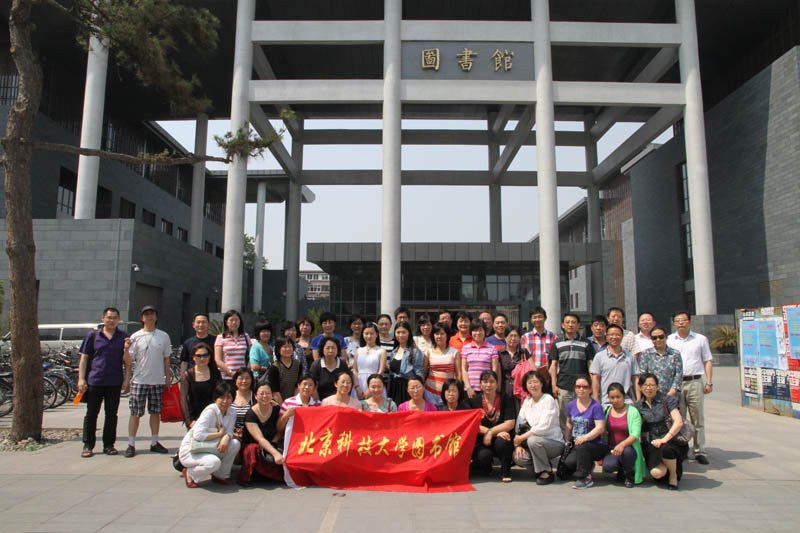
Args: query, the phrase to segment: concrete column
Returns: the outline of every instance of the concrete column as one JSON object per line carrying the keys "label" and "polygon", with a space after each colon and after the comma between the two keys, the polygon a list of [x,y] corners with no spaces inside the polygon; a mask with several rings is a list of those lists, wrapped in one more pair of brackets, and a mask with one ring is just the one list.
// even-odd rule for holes
{"label": "concrete column", "polygon": [[[490,226],[490,243],[502,243],[502,219],[501,196],[501,186],[498,184],[489,185],[489,204]],[[487,126],[488,130],[488,153],[489,175],[492,176],[492,170],[498,161],[500,153],[500,147],[495,136],[491,133],[491,128],[497,116],[497,112],[491,112],[488,116]]]}
{"label": "concrete column", "polygon": [[538,196],[539,214],[539,247],[541,304],[548,313],[546,328],[552,331],[560,331],[561,314],[557,195],[553,90],[549,24],[549,0],[532,0],[533,25],[535,37],[534,55],[536,78],[536,125]]}
{"label": "concrete column", "polygon": [[286,239],[288,251],[283,263],[287,272],[286,305],[286,320],[296,320],[298,316],[299,284],[299,265],[301,210],[301,185],[291,181],[288,185],[289,194],[286,207],[289,213],[287,220]]}
{"label": "concrete column", "polygon": [[[247,170],[247,159],[235,155],[228,168],[224,245],[223,274],[221,307],[224,312],[230,309],[241,309],[242,297],[243,257]],[[255,13],[255,0],[238,0],[237,9],[231,108],[231,131],[236,132],[249,121],[249,109],[248,86],[251,78],[253,46],[251,40],[251,28]]]}
{"label": "concrete column", "polygon": [[698,50],[694,0],[676,0],[676,17],[681,29],[681,45],[679,49],[679,61],[682,82],[685,86],[684,129],[688,180],[696,310],[697,315],[713,315],[717,313],[717,308],[710,200],[702,91]]}
{"label": "concrete column", "polygon": [[[193,164],[192,192],[191,203],[191,222],[189,234],[189,241],[192,246],[201,249],[203,248],[204,208],[205,202],[205,177],[206,167],[204,161]],[[198,156],[206,156],[206,150],[208,131],[208,116],[202,113],[197,115],[196,124],[194,155]]]}
{"label": "concrete column", "polygon": [[[287,272],[286,305],[286,320],[296,320],[298,316],[299,286],[299,272],[300,250],[302,192],[302,186],[293,180],[288,183],[288,196],[286,206],[286,221],[284,251],[284,267]],[[303,163],[303,145],[301,136],[304,128],[304,120],[297,118],[299,135],[292,138],[292,156],[300,173],[302,173]]]}
{"label": "concrete column", "polygon": [[[99,40],[92,36],[89,41],[89,45],[80,144],[81,148],[96,149],[101,148],[108,59],[108,50]],[[84,156],[79,156],[74,219],[95,219],[96,204],[100,159],[95,156]]]}
{"label": "concrete column", "polygon": [[402,109],[400,95],[401,67],[401,36],[402,2],[395,0],[384,0],[385,31],[384,52],[384,73],[382,117],[383,135],[382,153],[383,157],[382,184],[381,277],[381,312],[391,314],[400,303],[401,287],[401,115]]}
{"label": "concrete column", "polygon": [[[599,193],[599,188],[591,184],[587,189],[587,231],[589,243],[602,243],[601,226],[601,211]],[[603,294],[603,266],[601,261],[587,265],[591,290],[591,306],[590,310],[592,314],[605,314],[605,308]],[[589,172],[598,165],[597,146],[596,141],[593,140],[590,131],[593,124],[593,117],[584,121],[585,141],[585,152],[586,170]]]}
{"label": "concrete column", "polygon": [[253,286],[253,311],[257,311],[262,310],[263,268],[262,258],[264,253],[264,226],[266,195],[266,181],[259,181],[257,188],[256,222],[255,243],[255,254],[253,264],[254,281]]}

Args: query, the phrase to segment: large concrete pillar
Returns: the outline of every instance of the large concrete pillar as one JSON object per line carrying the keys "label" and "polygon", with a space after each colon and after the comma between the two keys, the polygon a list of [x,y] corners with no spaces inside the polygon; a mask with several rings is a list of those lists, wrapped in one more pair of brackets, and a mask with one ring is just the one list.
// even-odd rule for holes
{"label": "large concrete pillar", "polygon": [[[284,267],[287,272],[286,307],[286,320],[296,320],[298,316],[299,286],[299,272],[301,225],[302,187],[299,183],[290,180],[288,186],[288,195],[286,203],[286,220],[284,250]],[[304,120],[297,118],[299,135],[292,138],[292,157],[296,164],[298,172],[302,174],[303,162],[303,145],[301,136],[304,128]]]}
{"label": "large concrete pillar", "polygon": [[262,259],[264,252],[264,227],[266,196],[266,181],[260,181],[257,186],[256,217],[255,246],[255,251],[253,265],[254,280],[253,287],[253,311],[263,310],[262,296],[263,288],[263,263]]}
{"label": "large concrete pillar", "polygon": [[676,17],[681,30],[681,45],[679,49],[679,57],[681,80],[685,87],[684,127],[689,196],[689,202],[696,310],[697,315],[712,315],[717,313],[717,308],[710,200],[703,105],[694,0],[676,0]]}
{"label": "large concrete pillar", "polygon": [[[599,187],[591,184],[587,189],[587,231],[589,243],[602,243],[601,226],[601,211],[599,193]],[[590,310],[592,314],[605,314],[603,282],[603,266],[601,261],[587,265],[591,290],[591,306]],[[589,133],[594,120],[590,118],[584,121],[585,143],[585,158],[587,173],[598,165],[597,144]]]}
{"label": "large concrete pillar", "polygon": [[[203,249],[203,237],[205,194],[205,177],[206,167],[204,161],[193,164],[192,190],[191,203],[191,223],[189,233],[189,243],[196,248]],[[202,157],[206,155],[206,151],[208,131],[208,115],[201,113],[196,117],[196,125],[194,155]]]}
{"label": "large concrete pillar", "polygon": [[561,320],[559,246],[558,233],[557,186],[555,148],[554,105],[553,100],[551,50],[549,26],[549,0],[531,0],[535,38],[534,56],[536,77],[536,139],[539,221],[540,298],[542,307],[548,312],[546,327],[552,331],[558,331]]}
{"label": "large concrete pillar", "polygon": [[[101,148],[108,59],[108,50],[99,40],[92,36],[89,41],[89,45],[80,144],[81,148],[96,149]],[[95,216],[100,159],[95,156],[79,156],[74,219],[93,219]]]}
{"label": "large concrete pillar", "polygon": [[[501,186],[498,184],[491,184],[489,188],[490,243],[502,243],[502,227]],[[488,153],[489,175],[492,176],[492,171],[498,160],[500,155],[500,145],[492,131],[492,126],[495,121],[497,116],[497,112],[491,112],[488,116],[487,126],[488,132]]]}
{"label": "large concrete pillar", "polygon": [[384,52],[384,74],[382,116],[383,135],[382,152],[383,157],[382,180],[382,209],[381,254],[381,312],[391,314],[400,303],[401,287],[401,104],[400,93],[401,71],[401,38],[402,2],[395,0],[384,0],[385,31]]}
{"label": "large concrete pillar", "polygon": [[[243,254],[244,246],[244,226],[246,195],[247,159],[235,155],[228,167],[224,244],[222,295],[221,305],[223,312],[229,309],[241,309],[242,301]],[[248,88],[251,77],[253,48],[251,40],[251,28],[255,13],[255,0],[238,0],[237,9],[231,108],[231,131],[236,132],[249,121],[249,105]]]}

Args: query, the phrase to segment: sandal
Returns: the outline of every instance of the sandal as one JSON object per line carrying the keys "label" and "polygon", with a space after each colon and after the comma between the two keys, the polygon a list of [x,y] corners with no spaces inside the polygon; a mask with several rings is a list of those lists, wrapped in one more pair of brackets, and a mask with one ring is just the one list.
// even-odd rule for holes
{"label": "sandal", "polygon": [[113,447],[108,447],[103,449],[103,453],[107,455],[113,456],[114,455],[118,455],[118,451],[115,447],[111,446]]}
{"label": "sandal", "polygon": [[92,450],[88,448],[84,448],[81,454],[81,457],[84,458],[90,458],[93,456],[93,452]]}
{"label": "sandal", "polygon": [[501,480],[504,483],[508,483],[512,482],[512,478],[510,477],[502,477]]}

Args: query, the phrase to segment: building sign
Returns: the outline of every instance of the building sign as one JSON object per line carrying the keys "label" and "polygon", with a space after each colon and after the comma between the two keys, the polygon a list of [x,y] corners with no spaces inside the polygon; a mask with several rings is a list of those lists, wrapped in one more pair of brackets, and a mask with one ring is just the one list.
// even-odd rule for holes
{"label": "building sign", "polygon": [[405,79],[463,79],[513,81],[534,80],[534,70],[533,47],[532,43],[506,42],[478,42],[474,43],[462,42],[404,42],[402,46],[403,67],[401,76]]}

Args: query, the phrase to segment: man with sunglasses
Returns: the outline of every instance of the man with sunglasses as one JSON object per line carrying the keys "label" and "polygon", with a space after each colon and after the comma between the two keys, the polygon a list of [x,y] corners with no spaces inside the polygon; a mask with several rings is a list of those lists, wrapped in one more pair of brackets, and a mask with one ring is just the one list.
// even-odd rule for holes
{"label": "man with sunglasses", "polygon": [[640,354],[639,363],[641,375],[651,373],[657,376],[659,389],[662,394],[673,396],[680,396],[683,378],[683,365],[680,353],[667,345],[667,338],[665,330],[659,326],[655,326],[650,332],[650,338],[655,345]]}

